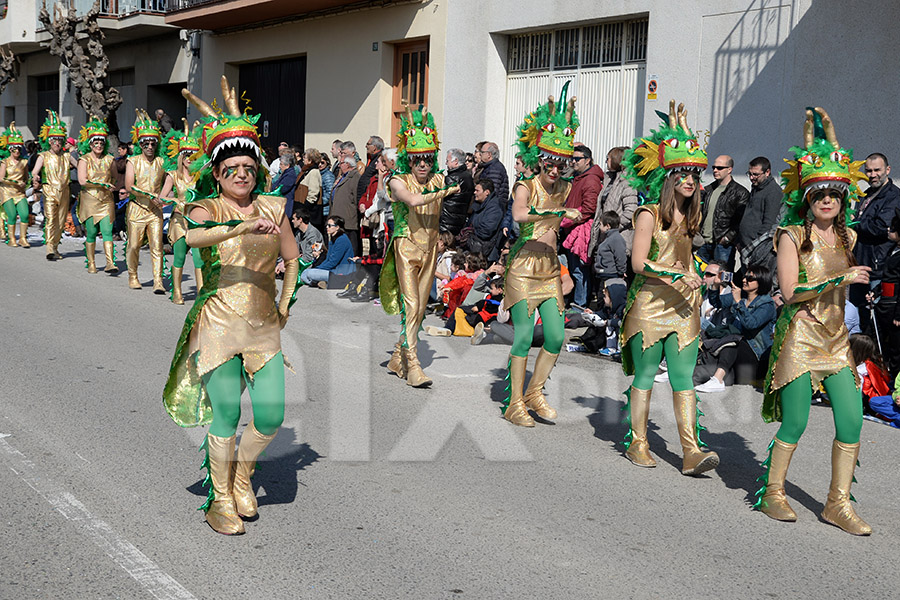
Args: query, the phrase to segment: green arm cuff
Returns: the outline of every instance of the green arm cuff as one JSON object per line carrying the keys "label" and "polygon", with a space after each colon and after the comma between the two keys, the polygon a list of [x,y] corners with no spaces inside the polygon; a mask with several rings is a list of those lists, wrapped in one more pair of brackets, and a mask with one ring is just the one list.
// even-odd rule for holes
{"label": "green arm cuff", "polygon": [[853,270],[848,270],[835,277],[798,284],[794,289],[791,301],[793,303],[804,302],[815,298],[821,295],[830,288],[836,288],[846,284],[855,274]]}
{"label": "green arm cuff", "polygon": [[659,278],[671,277],[673,283],[684,277],[687,273],[681,270],[659,264],[653,261],[645,261],[644,269],[645,273],[648,273]]}

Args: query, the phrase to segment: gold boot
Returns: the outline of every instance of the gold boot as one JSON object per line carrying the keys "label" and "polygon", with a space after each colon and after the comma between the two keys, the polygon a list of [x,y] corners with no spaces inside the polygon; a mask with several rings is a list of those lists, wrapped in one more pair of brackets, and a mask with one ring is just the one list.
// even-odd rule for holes
{"label": "gold boot", "polygon": [[680,440],[684,455],[682,473],[686,475],[697,475],[715,468],[719,465],[719,456],[714,452],[701,450],[698,443],[698,439],[696,393],[694,389],[689,390],[673,392],[673,403]]}
{"label": "gold boot", "polygon": [[203,287],[203,280],[202,271],[199,267],[194,269],[195,275],[195,280],[196,292],[195,296],[199,296],[201,288]]}
{"label": "gold boot", "polygon": [[156,274],[155,272],[153,280],[153,293],[159,295],[165,294],[165,290],[161,274]]}
{"label": "gold boot", "polygon": [[413,351],[406,349],[405,353],[406,355],[407,372],[406,381],[409,386],[419,388],[430,386],[434,382],[424,372],[420,364],[416,355]]}
{"label": "gold boot", "polygon": [[524,401],[527,408],[534,411],[540,418],[551,420],[557,418],[557,411],[548,404],[543,394],[543,388],[558,359],[559,354],[553,354],[541,348],[536,360],[530,382],[524,394]]}
{"label": "gold boot", "polygon": [[128,277],[129,275],[128,282],[129,288],[134,289],[141,289],[142,287],[137,275],[136,271],[129,270]]}
{"label": "gold boot", "polygon": [[235,473],[232,489],[238,516],[249,518],[256,516],[258,507],[257,502],[250,479],[254,472],[257,459],[274,438],[276,434],[264,435],[258,432],[252,421],[242,435],[235,465]]}
{"label": "gold boot", "polygon": [[797,520],[797,516],[790,506],[785,495],[784,484],[789,465],[797,444],[787,444],[776,437],[773,441],[769,462],[768,475],[768,481],[759,506],[761,512],[776,520],[782,521],[793,522]]}
{"label": "gold boot", "polygon": [[235,443],[235,435],[225,438],[207,434],[208,467],[210,480],[213,490],[213,499],[206,512],[206,520],[215,531],[227,535],[232,535],[245,533],[243,523],[236,511],[235,503],[231,490],[232,461],[234,457]]}
{"label": "gold boot", "polygon": [[182,292],[182,284],[183,268],[172,267],[171,271],[172,281],[172,302],[178,305],[183,305],[184,303]]}
{"label": "gold boot", "polygon": [[651,390],[642,390],[631,386],[629,393],[629,404],[631,428],[631,439],[626,450],[625,455],[631,462],[637,466],[650,468],[658,466],[650,453],[647,435]]}
{"label": "gold boot", "polygon": [[114,241],[104,241],[103,245],[106,262],[106,265],[104,271],[108,273],[114,273],[118,272],[118,268],[115,263],[114,250]]}
{"label": "gold boot", "polygon": [[86,242],[84,243],[88,274],[89,273],[93,274],[98,272],[96,267],[95,260],[96,243]]}
{"label": "gold boot", "polygon": [[407,375],[407,366],[405,353],[400,342],[396,342],[395,349],[387,366],[387,369],[402,379],[406,379]]}
{"label": "gold boot", "polygon": [[527,357],[522,357],[510,355],[509,364],[509,374],[510,394],[509,403],[504,412],[504,418],[512,423],[516,425],[527,427],[535,427],[535,421],[529,414],[524,401],[523,392],[524,382],[527,365]]}
{"label": "gold boot", "polygon": [[28,226],[28,222],[23,222],[25,223],[20,223],[20,233],[19,246],[26,248],[30,248],[31,247],[27,240]]}
{"label": "gold boot", "polygon": [[863,536],[872,534],[872,528],[857,515],[851,503],[850,488],[854,478],[854,472],[860,448],[860,443],[852,444],[845,444],[834,439],[832,450],[832,476],[830,488],[825,506],[821,515],[824,520],[842,529],[850,534]]}
{"label": "gold boot", "polygon": [[15,224],[10,225],[2,227],[5,234],[8,229],[8,245],[11,247],[18,247],[19,244],[16,242],[15,229]]}

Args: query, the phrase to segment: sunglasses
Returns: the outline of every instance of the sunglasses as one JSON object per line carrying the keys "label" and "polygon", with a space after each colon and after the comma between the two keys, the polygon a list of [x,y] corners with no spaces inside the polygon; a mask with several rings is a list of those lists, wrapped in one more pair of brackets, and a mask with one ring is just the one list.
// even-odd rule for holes
{"label": "sunglasses", "polygon": [[704,272],[704,277],[716,277],[717,275],[717,273],[708,272]]}
{"label": "sunglasses", "polygon": [[758,281],[757,277],[753,275],[745,275],[743,278],[744,281],[750,283]]}
{"label": "sunglasses", "polygon": [[422,162],[429,166],[434,165],[436,159],[432,156],[425,156],[423,157],[413,158],[411,162],[413,166],[415,166]]}
{"label": "sunglasses", "polygon": [[722,170],[730,168],[731,167],[726,166],[722,166],[714,165],[712,167],[713,170]]}

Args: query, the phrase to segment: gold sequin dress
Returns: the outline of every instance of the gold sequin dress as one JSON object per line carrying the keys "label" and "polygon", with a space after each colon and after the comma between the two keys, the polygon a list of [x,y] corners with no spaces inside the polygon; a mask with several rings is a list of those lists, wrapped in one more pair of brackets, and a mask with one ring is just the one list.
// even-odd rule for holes
{"label": "gold sequin dress", "polygon": [[66,219],[69,212],[70,201],[69,194],[70,170],[71,166],[68,151],[57,154],[49,150],[39,154],[43,159],[41,191],[43,195],[44,214],[45,218],[44,225],[47,253],[52,254],[56,253]]}
{"label": "gold sequin dress", "polygon": [[13,200],[14,204],[27,201],[25,194],[28,179],[27,166],[27,161],[23,159],[16,160],[14,157],[10,156],[3,160],[6,167],[6,174],[4,179],[0,183],[0,206],[9,200]]}
{"label": "gold sequin dress", "polygon": [[193,182],[192,178],[184,176],[179,168],[179,170],[168,173],[173,179],[176,194],[172,213],[169,220],[168,235],[169,242],[172,244],[185,237],[187,232],[187,226],[184,216],[184,212],[188,189],[192,186]]}
{"label": "gold sequin dress", "polygon": [[[115,206],[112,190],[94,186],[86,185],[81,188],[77,213],[80,222],[85,222],[92,217],[96,226],[104,217],[108,218],[111,225],[115,220]],[[87,180],[90,182],[114,185],[115,181],[111,169],[114,158],[110,155],[105,155],[99,159],[90,153],[80,158],[86,162],[87,170]]]}
{"label": "gold sequin dress", "polygon": [[[279,234],[243,234],[219,243],[214,248],[214,260],[203,265],[204,291],[208,285],[216,287],[203,306],[189,337],[189,355],[195,362],[197,376],[202,376],[234,357],[241,355],[246,373],[251,376],[258,371],[281,350],[280,325],[277,312],[276,298],[275,265],[280,252],[281,243]],[[220,198],[210,198],[191,203],[186,206],[188,213],[196,206],[209,211],[210,220],[221,223],[236,220],[243,221],[259,217],[281,224],[285,206],[285,198],[259,195],[254,200],[252,213],[246,216]]]}
{"label": "gold sequin dress", "polygon": [[[555,299],[560,314],[565,313],[560,274],[560,264],[555,250],[544,252],[529,249],[523,246],[529,241],[539,239],[550,230],[558,234],[562,216],[548,216],[538,221],[523,223],[520,227],[520,244],[517,251],[510,254],[504,289],[504,307],[507,311],[521,301],[526,301],[529,315],[545,301],[549,299]],[[551,211],[564,211],[565,203],[572,186],[570,182],[558,180],[550,192],[544,189],[537,177],[515,183],[513,194],[521,186],[529,191],[528,206],[538,212]]]}
{"label": "gold sequin dress", "polygon": [[[859,384],[858,375],[850,359],[849,334],[844,322],[846,287],[844,281],[835,281],[850,276],[850,266],[842,243],[836,235],[834,245],[829,245],[814,230],[811,236],[813,250],[808,253],[799,252],[800,271],[805,274],[806,281],[798,285],[804,289],[812,289],[823,286],[823,292],[798,303],[800,308],[806,308],[815,320],[802,318],[798,315],[789,321],[782,345],[774,363],[769,392],[775,392],[806,373],[810,373],[813,390],[817,390],[821,381],[849,366]],[[787,226],[776,231],[776,251],[778,241],[782,234],[788,234],[799,250],[804,239],[803,226]],[[848,229],[851,252],[856,242],[856,233]],[[830,282],[838,285],[822,285]]]}
{"label": "gold sequin dress", "polygon": [[[643,334],[641,347],[645,350],[674,332],[677,336],[679,352],[700,336],[700,305],[702,299],[700,289],[693,290],[680,279],[673,286],[656,277],[646,277],[625,315],[621,337],[621,346],[625,348],[629,340],[639,333]],[[658,265],[674,267],[679,262],[683,265],[680,270],[693,269],[692,239],[687,230],[685,220],[671,225],[668,230],[663,230],[658,205],[650,204],[638,207],[633,218],[635,224],[641,211],[650,212],[654,218],[654,226],[650,260]],[[657,255],[652,257],[654,247],[659,249]],[[638,284],[637,279],[633,286]]]}

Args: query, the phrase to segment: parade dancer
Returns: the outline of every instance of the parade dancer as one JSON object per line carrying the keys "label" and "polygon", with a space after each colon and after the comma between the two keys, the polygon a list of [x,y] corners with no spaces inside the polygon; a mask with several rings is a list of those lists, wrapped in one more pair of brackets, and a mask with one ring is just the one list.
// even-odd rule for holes
{"label": "parade dancer", "polygon": [[[24,141],[13,120],[9,126],[0,136],[0,201],[6,220],[5,224],[8,230],[8,246],[31,247],[26,238],[29,221],[29,205],[25,192],[28,182],[27,161],[24,157]],[[17,216],[20,222],[20,230],[19,243],[16,242],[15,228]]]}
{"label": "parade dancer", "polygon": [[[504,290],[504,308],[510,311],[515,333],[508,364],[509,396],[501,409],[505,419],[516,425],[532,427],[536,424],[527,409],[533,410],[542,419],[555,419],[557,411],[549,406],[543,394],[543,387],[556,363],[564,340],[564,304],[557,247],[560,224],[563,217],[580,218],[579,210],[565,208],[565,202],[573,184],[560,176],[571,162],[574,149],[574,135],[580,122],[574,111],[575,97],[567,101],[568,81],[557,104],[553,97],[525,117],[525,122],[518,127],[519,155],[524,164],[537,173],[534,177],[519,180],[513,187],[512,217],[521,225],[519,238],[509,252]],[[523,392],[529,351],[531,347],[535,322],[534,310],[539,312],[543,326],[544,342],[537,356],[529,386]]]}
{"label": "parade dancer", "polygon": [[47,109],[48,115],[39,132],[38,137],[42,151],[39,155],[32,173],[33,185],[36,191],[41,191],[43,195],[44,225],[44,235],[46,247],[46,259],[52,261],[61,259],[62,255],[58,251],[58,247],[69,210],[70,200],[69,193],[70,169],[77,166],[72,159],[69,152],[63,151],[67,135],[67,129],[65,124],[54,111]]}
{"label": "parade dancer", "polygon": [[[185,89],[183,93],[205,116],[201,141],[202,153],[194,162],[198,178],[195,187],[199,199],[186,205],[188,227],[187,242],[193,248],[201,248],[205,283],[188,315],[181,334],[164,391],[164,405],[175,422],[184,427],[211,424],[204,446],[210,491],[205,509],[207,522],[217,532],[230,535],[244,533],[242,518],[257,515],[257,503],[250,480],[258,457],[275,436],[284,416],[285,386],[280,330],[285,326],[295,297],[300,273],[299,251],[284,211],[285,198],[264,193],[266,183],[256,126],[259,116],[242,115],[235,92],[222,77],[226,111],[221,114]],[[254,418],[243,432],[235,460],[235,433],[241,415],[240,402],[244,385],[249,389]],[[275,265],[280,254],[286,264],[281,297],[276,301]]]}
{"label": "parade dancer", "polygon": [[458,186],[445,187],[444,175],[438,172],[437,159],[439,144],[433,116],[424,108],[414,111],[408,106],[401,120],[396,171],[388,181],[394,216],[394,234],[380,273],[379,287],[382,306],[387,314],[401,314],[401,336],[387,367],[413,387],[426,387],[432,384],[420,365],[417,352],[418,334],[424,315],[436,265],[436,252],[442,198],[459,190]]}
{"label": "parade dancer", "polygon": [[823,384],[831,403],[835,427],[831,456],[832,474],[830,488],[821,518],[853,535],[870,535],[873,529],[854,512],[850,491],[859,452],[862,421],[862,403],[857,372],[850,355],[848,332],[843,320],[847,284],[869,284],[869,267],[856,265],[853,253],[857,233],[847,227],[860,192],[857,182],[865,177],[859,169],[864,161],[853,162],[852,150],[840,147],[833,124],[823,108],[807,109],[804,130],[804,146],[791,148],[794,158],[783,173],[786,212],[776,236],[778,279],[785,303],[776,325],[769,369],[765,383],[762,413],[765,422],[780,421],[781,425],[769,447],[769,454],[756,508],[775,520],[796,521],[797,516],[786,500],[784,484],[791,457],[808,422],[812,392]]}
{"label": "parade dancer", "polygon": [[625,440],[627,458],[640,467],[656,467],[656,462],[650,453],[647,432],[650,398],[655,375],[664,355],[667,362],[677,426],[683,453],[682,474],[696,475],[715,468],[719,463],[718,454],[701,449],[707,447],[700,439],[699,410],[692,377],[698,354],[700,328],[701,280],[696,270],[692,253],[692,239],[699,231],[701,219],[700,174],[707,167],[707,158],[687,124],[685,109],[671,101],[668,115],[658,113],[664,122],[647,137],[636,139],[634,148],[625,152],[628,179],[644,197],[633,218],[635,233],[631,263],[636,276],[628,294],[621,336],[622,362],[626,375],[635,375],[627,393],[626,421],[631,426]]}
{"label": "parade dancer", "polygon": [[95,116],[81,129],[78,146],[81,156],[78,161],[78,179],[81,186],[77,211],[78,217],[85,227],[86,237],[85,245],[86,265],[89,273],[96,273],[95,252],[98,229],[102,237],[106,264],[103,271],[110,273],[118,272],[116,265],[112,230],[115,219],[115,203],[113,197],[115,174],[113,170],[113,158],[109,153],[109,131],[106,123]]}
{"label": "parade dancer", "polygon": [[163,251],[163,203],[159,198],[165,175],[163,158],[159,155],[161,136],[158,124],[144,111],[136,109],[137,116],[132,131],[132,142],[135,146],[135,153],[126,160],[125,186],[130,195],[126,210],[127,235],[126,262],[129,276],[128,284],[131,289],[142,289],[137,273],[140,251],[145,235],[148,239],[153,273],[153,291],[157,294],[164,294],[163,277],[164,260]]}
{"label": "parade dancer", "polygon": [[[173,249],[173,265],[171,271],[172,294],[171,299],[174,304],[184,304],[181,284],[188,246],[186,241],[187,225],[184,216],[184,206],[188,196],[188,190],[194,185],[195,175],[190,172],[191,156],[200,153],[200,145],[196,135],[191,135],[186,120],[183,131],[173,128],[163,141],[166,175],[161,195],[166,202],[174,191],[173,210],[169,222],[168,237]],[[201,270],[202,262],[198,248],[192,248],[191,252],[195,270],[196,293],[198,297],[202,282]]]}

